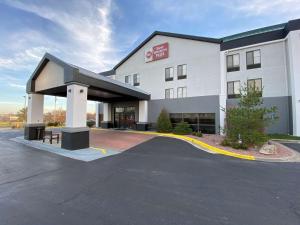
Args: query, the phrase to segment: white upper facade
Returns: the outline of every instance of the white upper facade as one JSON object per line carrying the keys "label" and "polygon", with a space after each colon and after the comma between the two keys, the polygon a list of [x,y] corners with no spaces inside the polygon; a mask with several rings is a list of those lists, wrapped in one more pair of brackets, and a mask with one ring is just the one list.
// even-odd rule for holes
{"label": "white upper facade", "polygon": [[[133,55],[117,68],[115,78],[121,82],[125,82],[125,76],[131,76],[131,84],[133,81],[133,75],[138,73],[140,80],[140,84],[138,87],[151,94],[151,99],[165,99],[165,89],[173,89],[173,97],[177,98],[178,88],[186,87],[186,97],[204,96],[211,95],[219,95],[220,89],[220,80],[219,75],[220,71],[219,66],[220,62],[220,58],[219,54],[220,48],[219,44],[179,38],[156,35],[147,43]],[[150,62],[145,62],[145,51],[151,47],[159,45],[167,42],[169,46],[169,54],[168,58]],[[186,79],[178,79],[178,73],[177,69],[179,65],[186,65]],[[173,81],[165,81],[165,68],[173,68]]]}

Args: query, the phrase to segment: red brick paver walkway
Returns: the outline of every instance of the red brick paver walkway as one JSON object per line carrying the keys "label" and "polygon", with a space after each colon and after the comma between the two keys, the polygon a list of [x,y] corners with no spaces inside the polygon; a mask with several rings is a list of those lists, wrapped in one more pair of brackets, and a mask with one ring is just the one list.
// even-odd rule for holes
{"label": "red brick paver walkway", "polygon": [[91,147],[101,148],[113,150],[122,151],[126,150],[134,146],[144,142],[154,137],[154,135],[150,135],[140,134],[127,132],[125,131],[113,130],[107,129],[109,130],[99,129],[92,129],[90,133],[90,143]]}

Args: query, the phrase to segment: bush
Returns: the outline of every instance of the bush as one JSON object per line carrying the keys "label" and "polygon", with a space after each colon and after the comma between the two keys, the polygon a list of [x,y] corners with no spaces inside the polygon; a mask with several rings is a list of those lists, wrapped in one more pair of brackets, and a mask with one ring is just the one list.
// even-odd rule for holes
{"label": "bush", "polygon": [[193,135],[198,137],[202,137],[203,135],[201,131],[197,131],[199,132],[194,132],[192,133]]}
{"label": "bush", "polygon": [[179,123],[178,123],[174,129],[174,131],[172,131],[176,134],[181,135],[191,134],[192,133],[192,129],[191,129],[189,124],[186,122],[181,122]]}
{"label": "bush", "polygon": [[168,133],[172,131],[172,126],[169,116],[168,112],[164,109],[163,108],[157,120],[157,126],[156,124],[157,128],[156,126],[158,132],[164,133]]}
{"label": "bush", "polygon": [[94,126],[95,125],[95,121],[93,120],[87,120],[87,126],[90,128]]}
{"label": "bush", "polygon": [[48,122],[47,125],[48,126],[55,127],[60,126],[60,123],[56,121],[52,122]]}

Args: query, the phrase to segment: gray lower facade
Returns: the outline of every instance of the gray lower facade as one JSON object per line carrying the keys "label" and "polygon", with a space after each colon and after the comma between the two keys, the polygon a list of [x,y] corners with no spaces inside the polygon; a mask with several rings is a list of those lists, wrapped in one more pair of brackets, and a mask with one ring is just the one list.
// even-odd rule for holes
{"label": "gray lower facade", "polygon": [[[261,106],[267,107],[271,107],[275,106],[277,107],[279,119],[267,129],[268,134],[269,133],[275,133],[292,134],[293,132],[292,110],[291,97],[292,96],[282,96],[280,97],[264,97],[263,100],[263,105]],[[238,103],[238,99],[227,99],[227,107],[232,107],[237,105]]]}

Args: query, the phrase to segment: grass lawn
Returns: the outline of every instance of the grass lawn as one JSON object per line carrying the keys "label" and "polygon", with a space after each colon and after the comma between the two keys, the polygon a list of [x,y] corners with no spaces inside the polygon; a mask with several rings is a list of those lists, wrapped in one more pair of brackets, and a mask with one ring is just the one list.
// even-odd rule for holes
{"label": "grass lawn", "polygon": [[300,140],[300,137],[298,136],[294,136],[286,134],[270,134],[268,135],[270,139],[278,139],[293,140]]}

